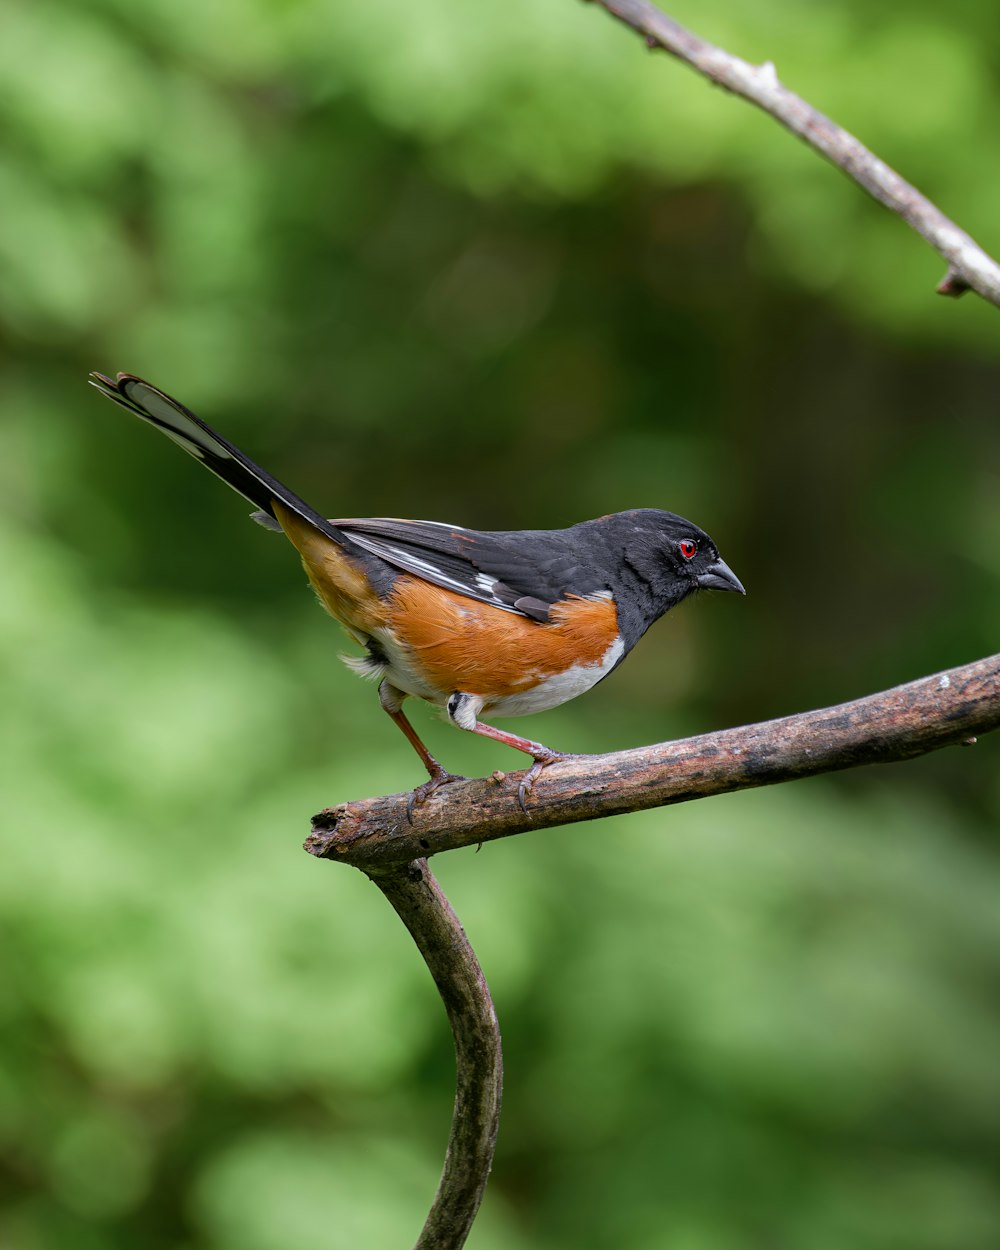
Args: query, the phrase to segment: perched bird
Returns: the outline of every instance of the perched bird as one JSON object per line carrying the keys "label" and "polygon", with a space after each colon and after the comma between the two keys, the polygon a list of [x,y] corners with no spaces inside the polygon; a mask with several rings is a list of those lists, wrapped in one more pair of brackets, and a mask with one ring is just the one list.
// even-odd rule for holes
{"label": "perched bird", "polygon": [[497,729],[479,717],[517,716],[551,709],[591,689],[615,668],[654,622],[698,588],[746,593],[707,533],[678,515],[654,509],[636,509],[578,523],[565,529],[485,532],[439,522],[394,519],[325,519],[177,401],[136,376],[119,372],[116,380],[94,372],[90,382],[106,397],[158,428],[259,509],[252,517],[268,528],[284,532],[297,550],[321,603],[366,653],[346,661],[359,674],[377,680],[380,703],[417,752],[430,777],[410,796],[409,813],[452,777],[427,749],[401,709],[409,695],[443,707],[452,724],[527,753],[535,761],[518,786],[521,807],[541,769],[563,756],[539,743]]}

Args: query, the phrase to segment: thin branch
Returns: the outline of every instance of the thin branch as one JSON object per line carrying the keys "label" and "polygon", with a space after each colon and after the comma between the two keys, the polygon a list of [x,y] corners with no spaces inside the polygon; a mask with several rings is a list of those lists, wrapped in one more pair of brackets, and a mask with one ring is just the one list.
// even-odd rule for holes
{"label": "thin branch", "polygon": [[869,194],[896,213],[929,242],[948,263],[948,271],[936,290],[943,295],[958,296],[970,289],[1000,308],[1000,266],[971,238],[916,189],[870,151],[861,142],[779,82],[774,65],[770,61],[758,66],[732,55],[692,33],[645,0],[595,0],[614,16],[641,34],[649,47],[661,48],[679,58],[713,82],[755,104],[853,178]]}
{"label": "thin branch", "polygon": [[455,1103],[448,1147],[439,1187],[415,1250],[460,1250],[477,1214],[492,1164],[499,1119],[502,1084],[502,1059],[500,1033],[489,990],[477,959],[459,921],[423,858],[412,863],[369,874],[405,924],[430,970],[445,1005],[454,1036],[457,1070]]}
{"label": "thin branch", "polygon": [[412,859],[536,829],[634,811],[875,763],[897,762],[970,739],[1000,727],[1000,654],[855,701],[675,742],[597,756],[577,756],[547,767],[531,791],[526,815],[516,801],[520,773],[455,783],[441,789],[407,821],[407,794],[371,798],[329,809],[316,816],[305,848],[317,856],[341,861],[370,871]]}

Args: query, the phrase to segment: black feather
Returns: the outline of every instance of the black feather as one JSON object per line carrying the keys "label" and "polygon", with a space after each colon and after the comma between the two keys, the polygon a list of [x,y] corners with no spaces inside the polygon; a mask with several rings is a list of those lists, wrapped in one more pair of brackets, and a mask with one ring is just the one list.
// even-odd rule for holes
{"label": "black feather", "polygon": [[228,485],[270,516],[274,517],[273,502],[277,498],[286,507],[337,543],[344,546],[344,536],[328,521],[178,401],[134,375],[119,373],[116,381],[96,372],[90,375],[90,383],[103,395],[164,433]]}

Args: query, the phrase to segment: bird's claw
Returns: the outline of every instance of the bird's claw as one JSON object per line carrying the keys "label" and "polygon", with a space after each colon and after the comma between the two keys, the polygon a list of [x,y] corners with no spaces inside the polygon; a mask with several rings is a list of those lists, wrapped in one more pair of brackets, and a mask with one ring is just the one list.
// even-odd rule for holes
{"label": "bird's claw", "polygon": [[523,776],[518,787],[518,803],[523,813],[528,814],[526,800],[533,787],[535,780],[548,765],[561,761],[567,758],[563,753],[549,750],[546,754],[534,756],[534,763]]}
{"label": "bird's claw", "polygon": [[464,776],[449,773],[443,769],[438,773],[432,775],[427,781],[416,787],[408,797],[407,806],[407,820],[409,824],[413,825],[413,815],[416,808],[422,806],[441,786],[466,779]]}

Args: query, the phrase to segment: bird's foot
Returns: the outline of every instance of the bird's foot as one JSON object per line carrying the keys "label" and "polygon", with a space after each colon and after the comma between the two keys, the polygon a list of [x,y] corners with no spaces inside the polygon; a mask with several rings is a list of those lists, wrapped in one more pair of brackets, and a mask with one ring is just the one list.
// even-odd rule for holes
{"label": "bird's foot", "polygon": [[533,753],[534,763],[523,776],[518,787],[518,803],[524,813],[528,813],[526,800],[532,789],[535,781],[544,769],[551,764],[568,758],[565,754],[545,748],[537,753]]}
{"label": "bird's foot", "polygon": [[409,824],[413,825],[413,816],[415,809],[426,803],[435,792],[444,785],[459,781],[467,780],[463,776],[449,773],[441,767],[438,771],[434,772],[427,781],[416,787],[409,796],[407,803],[407,819]]}

